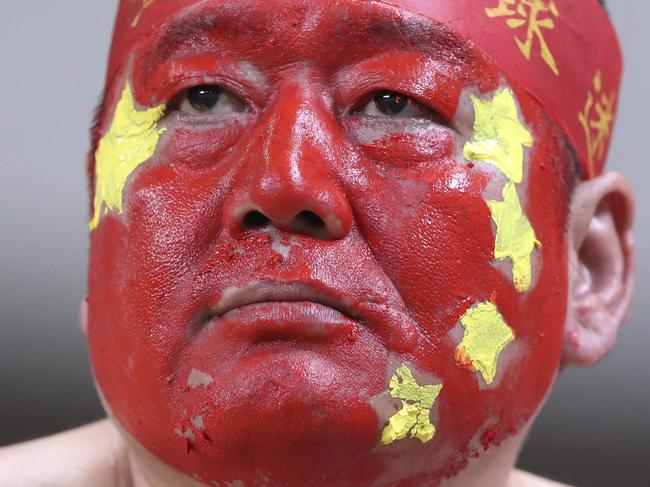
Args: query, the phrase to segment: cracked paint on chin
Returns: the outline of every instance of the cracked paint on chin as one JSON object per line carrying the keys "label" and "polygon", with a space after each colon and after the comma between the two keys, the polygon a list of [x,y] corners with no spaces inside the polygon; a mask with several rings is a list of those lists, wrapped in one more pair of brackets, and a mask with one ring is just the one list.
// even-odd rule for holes
{"label": "cracked paint on chin", "polygon": [[411,438],[416,438],[423,443],[430,441],[436,433],[436,429],[429,418],[432,407],[443,386],[442,384],[421,386],[417,383],[411,371],[406,365],[402,365],[396,371],[389,382],[390,396],[401,400],[401,409],[389,418],[388,424],[384,429],[381,436],[381,445],[388,445],[397,440],[405,439],[409,434]]}
{"label": "cracked paint on chin", "polygon": [[464,336],[456,350],[456,360],[458,364],[472,371],[480,372],[485,383],[489,385],[493,383],[497,370],[497,365],[500,354],[509,343],[514,340],[514,335],[512,330],[507,324],[495,305],[490,302],[486,302],[469,309],[460,320],[465,330]]}
{"label": "cracked paint on chin", "polygon": [[94,203],[94,214],[89,226],[92,231],[99,225],[101,217],[111,211],[116,211],[119,215],[123,213],[122,193],[128,178],[135,169],[150,158],[155,152],[160,135],[164,132],[165,128],[158,128],[157,123],[164,114],[166,106],[162,105],[143,111],[137,110],[130,85],[127,80],[122,95],[116,107],[114,117],[108,133],[101,139],[95,156],[96,164],[95,171],[96,183]]}

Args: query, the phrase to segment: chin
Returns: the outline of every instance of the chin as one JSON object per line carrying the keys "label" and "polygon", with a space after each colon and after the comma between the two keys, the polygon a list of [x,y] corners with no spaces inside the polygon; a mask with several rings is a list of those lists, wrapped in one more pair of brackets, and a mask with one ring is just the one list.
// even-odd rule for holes
{"label": "chin", "polygon": [[[226,448],[207,447],[184,454],[171,461],[161,456],[158,448],[147,448],[112,415],[110,408],[103,400],[104,406],[128,446],[135,470],[151,482],[180,487],[198,487],[202,485],[237,487],[304,487],[387,487],[462,486],[469,480],[475,482],[477,478],[485,478],[485,485],[505,484],[505,478],[490,478],[486,474],[495,463],[507,463],[514,464],[532,421],[518,434],[507,439],[500,445],[480,455],[464,456],[447,447],[428,448],[426,453],[414,442],[406,441],[390,451],[380,450],[363,442],[361,433],[355,440],[348,434],[341,438],[324,434],[308,437],[308,431],[301,431],[302,437],[283,441],[289,433],[299,431],[288,421],[275,421],[271,426],[278,428],[280,434],[271,440],[254,435]],[[320,424],[326,424],[329,418],[321,418]],[[250,423],[251,430],[255,429],[255,422]]]}
{"label": "chin", "polygon": [[[172,393],[167,400],[156,400],[157,404],[168,412],[159,411],[159,417],[153,418],[142,411],[124,410],[119,401],[101,394],[106,410],[132,443],[172,468],[209,485],[228,485],[240,480],[245,485],[370,485],[382,467],[377,442],[382,426],[371,397],[381,391],[384,378],[377,374],[377,380],[362,370],[353,370],[312,350],[276,351],[258,351],[238,360],[233,366],[223,366],[224,373],[212,382],[195,380],[190,388],[185,385]],[[197,368],[188,367],[188,372],[181,368],[177,373],[186,378]],[[321,481],[316,478],[316,472],[323,474]],[[211,373],[220,368],[213,363]]]}

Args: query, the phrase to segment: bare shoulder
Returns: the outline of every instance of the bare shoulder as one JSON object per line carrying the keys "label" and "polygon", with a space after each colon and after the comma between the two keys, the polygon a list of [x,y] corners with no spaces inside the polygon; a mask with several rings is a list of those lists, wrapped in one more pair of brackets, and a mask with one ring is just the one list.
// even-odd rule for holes
{"label": "bare shoulder", "polygon": [[0,449],[0,484],[5,487],[50,486],[66,485],[72,487],[91,485],[101,487],[128,486],[128,461],[123,442],[116,429],[109,420],[104,420],[52,436],[7,447]]}
{"label": "bare shoulder", "polygon": [[568,487],[567,485],[543,478],[530,473],[519,470],[514,470],[511,475],[508,483],[508,487]]}

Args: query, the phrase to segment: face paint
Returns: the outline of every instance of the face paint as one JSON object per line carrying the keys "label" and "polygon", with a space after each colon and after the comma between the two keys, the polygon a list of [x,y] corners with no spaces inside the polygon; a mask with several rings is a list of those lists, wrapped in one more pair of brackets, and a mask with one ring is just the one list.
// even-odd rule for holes
{"label": "face paint", "polygon": [[511,259],[513,264],[512,274],[515,287],[519,292],[526,292],[531,287],[531,255],[536,244],[540,245],[535,236],[534,230],[523,213],[514,183],[521,183],[523,177],[524,147],[533,147],[533,137],[520,121],[512,90],[504,89],[498,91],[492,100],[484,101],[475,96],[470,96],[475,112],[473,139],[464,146],[464,155],[466,159],[492,163],[501,170],[512,183],[508,183],[503,190],[503,201],[488,201],[497,229],[494,257],[498,260]]}
{"label": "face paint", "polygon": [[[182,473],[199,475],[206,484],[240,481],[247,485],[431,485],[460,471],[469,460],[525,427],[545,396],[560,358],[566,297],[566,192],[562,185],[569,162],[561,136],[537,101],[478,51],[442,26],[375,2],[245,2],[200,2],[177,12],[177,2],[152,2],[141,14],[139,27],[158,6],[178,13],[139,42],[117,79],[131,79],[133,107],[169,107],[151,114],[134,133],[147,133],[138,155],[131,171],[120,177],[123,218],[104,218],[91,235],[89,278],[89,348],[97,382],[115,419],[147,449]],[[533,286],[523,295],[494,263],[496,249],[493,214],[520,239],[523,225],[512,199],[506,212],[485,198],[504,178],[488,164],[468,162],[461,152],[466,143],[489,143],[472,132],[474,120],[458,108],[469,92],[499,108],[488,112],[509,115],[514,100],[515,116],[535,140],[530,149],[520,129],[517,133],[526,153],[517,203],[542,243]],[[204,113],[187,109],[188,88],[218,85],[214,107]],[[455,360],[464,333],[463,356],[489,381],[493,355],[497,378],[487,387]],[[496,312],[474,314],[490,302],[517,340],[508,345]],[[109,86],[109,99],[123,95],[123,86]],[[377,397],[390,401],[385,410],[376,406]],[[518,149],[508,148],[496,154],[512,157]],[[245,108],[233,110],[235,96]],[[165,143],[155,139],[165,127]]]}
{"label": "face paint", "polygon": [[504,349],[514,338],[512,330],[506,323],[493,302],[481,303],[467,311],[460,320],[465,331],[464,336],[456,351],[456,359],[458,363],[472,371],[479,371],[487,385],[491,385],[496,375],[499,356]]}
{"label": "face paint", "polygon": [[439,385],[420,386],[407,366],[403,365],[396,370],[390,381],[390,396],[401,401],[401,409],[389,418],[389,423],[384,429],[381,436],[381,445],[388,445],[397,440],[401,440],[407,437],[416,438],[423,443],[430,441],[437,430],[430,420],[431,409],[443,386]]}
{"label": "face paint", "polygon": [[164,104],[144,111],[138,111],[135,105],[131,88],[127,82],[115,109],[114,118],[110,128],[106,135],[101,139],[95,157],[96,164],[95,169],[96,185],[94,203],[94,216],[90,223],[90,229],[94,230],[99,224],[101,216],[113,210],[119,214],[123,213],[122,197],[124,187],[128,178],[137,167],[151,157],[155,151],[160,136],[166,129],[156,127],[165,110]]}
{"label": "face paint", "polygon": [[[562,129],[575,151],[586,177],[592,177],[602,172],[611,136],[611,126],[616,111],[617,99],[616,94],[621,81],[622,61],[620,45],[608,15],[597,0],[587,0],[579,4],[572,0],[479,0],[471,2],[459,2],[455,0],[376,0],[381,3],[440,24],[450,26],[464,41],[468,41],[495,61],[509,77],[515,78],[535,98]],[[135,44],[166,23],[188,11],[198,4],[200,0],[177,0],[170,2],[147,0],[125,0],[120,2],[106,80],[112,80],[115,74],[126,62]],[[607,93],[612,93],[606,106],[607,111],[593,114],[601,127],[584,128],[583,96],[592,93],[591,78],[595,73]],[[280,8],[284,7],[281,1],[272,0]],[[592,130],[599,132],[595,137]]]}
{"label": "face paint", "polygon": [[503,201],[488,201],[493,220],[497,228],[494,256],[499,260],[511,259],[513,265],[512,274],[515,287],[519,292],[529,291],[532,282],[531,261],[531,256],[536,246],[541,248],[541,244],[536,238],[535,233],[528,219],[523,212],[519,199],[516,187],[513,183],[507,183],[503,190]]}
{"label": "face paint", "polygon": [[494,164],[511,180],[516,183],[521,183],[523,176],[523,147],[532,147],[533,141],[532,136],[520,122],[514,96],[511,90],[505,89],[498,91],[492,100],[482,100],[475,96],[470,96],[475,112],[473,139],[464,146],[464,155],[467,160],[486,162]]}

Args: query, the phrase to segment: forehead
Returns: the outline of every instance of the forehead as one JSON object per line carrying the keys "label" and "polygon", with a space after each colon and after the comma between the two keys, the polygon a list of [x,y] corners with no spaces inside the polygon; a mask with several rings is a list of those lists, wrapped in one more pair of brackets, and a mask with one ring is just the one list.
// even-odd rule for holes
{"label": "forehead", "polygon": [[322,2],[287,0],[247,0],[239,2],[205,2],[181,10],[168,22],[157,29],[155,35],[145,41],[140,56],[151,67],[172,58],[204,52],[235,54],[256,60],[258,68],[269,69],[309,61],[322,68],[335,67],[363,58],[395,50],[419,51],[447,66],[473,66],[479,54],[441,24],[398,8],[371,1],[352,1]]}

